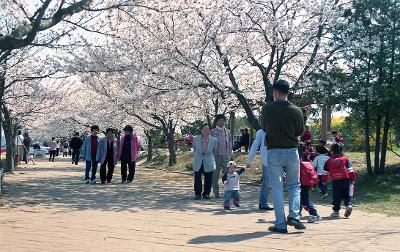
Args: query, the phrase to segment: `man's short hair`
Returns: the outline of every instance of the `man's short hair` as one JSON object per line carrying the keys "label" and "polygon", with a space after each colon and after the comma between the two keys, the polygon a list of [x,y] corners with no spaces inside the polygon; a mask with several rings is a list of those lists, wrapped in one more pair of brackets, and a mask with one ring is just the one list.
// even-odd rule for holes
{"label": "man's short hair", "polygon": [[216,122],[217,121],[221,119],[224,119],[222,120],[226,121],[226,119],[225,115],[221,114],[217,114],[215,120],[216,118]]}
{"label": "man's short hair", "polygon": [[123,131],[127,131],[128,132],[133,133],[133,127],[130,125],[126,125],[123,129]]}
{"label": "man's short hair", "polygon": [[327,149],[325,147],[318,145],[316,148],[317,153],[322,154],[327,154]]}
{"label": "man's short hair", "polygon": [[79,136],[79,132],[75,132],[74,134],[75,136]]}
{"label": "man's short hair", "polygon": [[99,126],[97,125],[92,125],[91,128],[91,132],[93,132],[95,130],[99,131]]}
{"label": "man's short hair", "polygon": [[273,89],[274,89],[283,94],[289,94],[289,91],[290,87],[288,82],[284,80],[278,80],[273,83]]}

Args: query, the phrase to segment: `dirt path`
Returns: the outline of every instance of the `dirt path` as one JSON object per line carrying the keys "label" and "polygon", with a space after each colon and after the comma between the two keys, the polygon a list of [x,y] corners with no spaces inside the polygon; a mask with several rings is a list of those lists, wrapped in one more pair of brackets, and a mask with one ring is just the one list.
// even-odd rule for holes
{"label": "dirt path", "polygon": [[[134,183],[130,185],[122,185],[118,183],[120,178],[117,173],[113,184],[105,185],[86,185],[82,183],[83,167],[72,166],[65,160],[52,163],[40,162],[35,166],[19,167],[14,174],[6,177],[8,191],[0,200],[0,251],[13,251],[265,251],[272,250],[299,251],[379,251],[398,251],[398,242],[400,238],[400,218],[354,211],[350,219],[333,220],[326,217],[319,223],[307,225],[305,232],[297,232],[291,228],[288,235],[272,234],[266,230],[273,220],[273,212],[259,212],[257,202],[258,188],[251,185],[242,185],[242,207],[228,212],[221,210],[221,200],[197,201],[192,200],[192,178],[186,176],[139,168]],[[321,216],[329,216],[331,210],[329,206],[317,206]]]}

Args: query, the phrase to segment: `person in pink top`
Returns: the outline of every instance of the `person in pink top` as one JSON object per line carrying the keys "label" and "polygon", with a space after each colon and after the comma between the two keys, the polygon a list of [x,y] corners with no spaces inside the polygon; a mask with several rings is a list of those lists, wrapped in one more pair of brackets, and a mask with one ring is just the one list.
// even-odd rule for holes
{"label": "person in pink top", "polygon": [[[121,174],[122,178],[121,183],[132,183],[135,174],[136,162],[137,155],[140,149],[140,143],[137,135],[133,133],[133,127],[130,125],[126,125],[123,130],[125,134],[121,137],[119,149],[119,159],[121,162]],[[127,169],[129,169],[129,173],[127,175]]]}
{"label": "person in pink top", "polygon": [[222,114],[216,115],[216,123],[217,127],[211,130],[211,136],[217,138],[218,144],[216,152],[214,153],[216,165],[216,168],[213,174],[212,185],[215,198],[220,198],[219,191],[219,184],[218,184],[221,172],[226,172],[227,167],[227,163],[231,160],[233,160],[233,143],[231,134],[230,130],[225,127],[226,117]]}
{"label": "person in pink top", "polygon": [[55,154],[56,156],[57,146],[57,142],[55,141],[55,137],[52,137],[52,141],[49,142],[49,155],[50,153],[49,161],[54,162]]}

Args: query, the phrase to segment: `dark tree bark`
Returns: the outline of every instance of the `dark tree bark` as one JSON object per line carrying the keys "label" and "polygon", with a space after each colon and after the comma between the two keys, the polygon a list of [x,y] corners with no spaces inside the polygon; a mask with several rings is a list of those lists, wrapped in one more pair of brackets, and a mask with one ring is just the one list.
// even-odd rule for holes
{"label": "dark tree bark", "polygon": [[175,138],[174,134],[175,132],[175,128],[173,125],[172,121],[169,121],[166,129],[164,129],[167,136],[167,140],[169,155],[169,160],[168,164],[169,166],[173,166],[177,163],[176,152]]}
{"label": "dark tree bark", "polygon": [[385,112],[384,125],[383,132],[382,143],[381,158],[380,163],[379,174],[384,174],[385,167],[386,161],[387,146],[388,142],[388,137],[390,126],[390,112],[388,108]]}
{"label": "dark tree bark", "polygon": [[13,128],[11,117],[11,116],[8,109],[3,104],[3,116],[4,114],[3,120],[4,134],[6,139],[7,151],[6,168],[5,166],[4,172],[11,172],[14,168],[15,164],[14,163],[14,156],[15,152],[14,147],[14,138],[15,134]]}
{"label": "dark tree bark", "polygon": [[375,144],[375,148],[374,169],[375,175],[379,175],[380,158],[380,147],[381,141],[380,139],[381,135],[381,131],[382,117],[378,111],[378,114],[376,120],[376,129]]}
{"label": "dark tree bark", "polygon": [[146,136],[148,141],[147,152],[147,162],[152,161],[153,157],[153,138],[151,132],[151,130],[145,130],[144,132]]}

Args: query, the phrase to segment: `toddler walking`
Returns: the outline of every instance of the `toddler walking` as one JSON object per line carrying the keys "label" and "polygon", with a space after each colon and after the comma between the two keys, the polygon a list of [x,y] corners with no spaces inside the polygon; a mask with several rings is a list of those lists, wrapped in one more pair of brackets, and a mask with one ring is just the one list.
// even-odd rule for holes
{"label": "toddler walking", "polygon": [[245,170],[245,168],[243,168],[237,169],[237,166],[235,162],[231,161],[227,163],[227,172],[223,175],[222,180],[224,184],[224,201],[223,205],[225,210],[230,210],[230,203],[231,199],[233,199],[233,203],[236,207],[240,207],[240,176]]}

